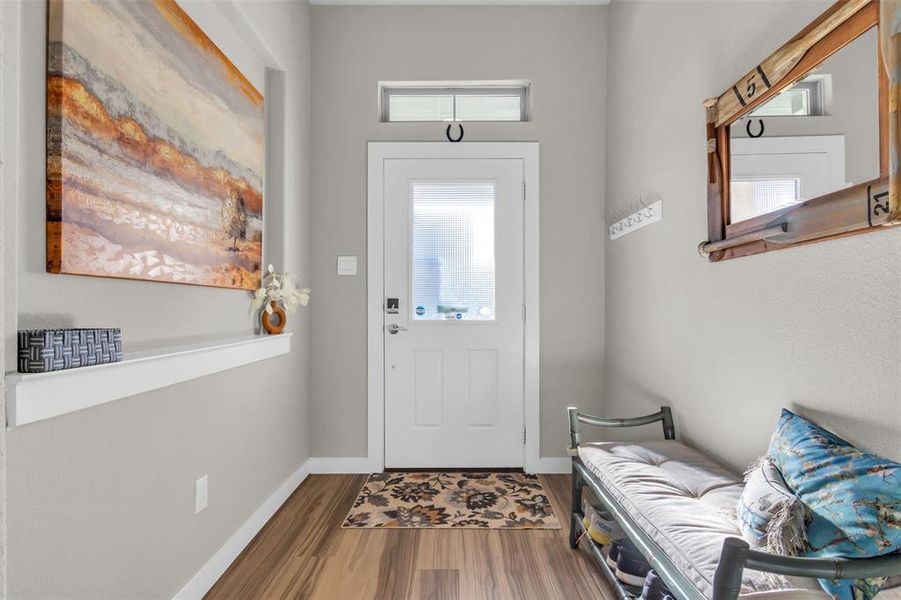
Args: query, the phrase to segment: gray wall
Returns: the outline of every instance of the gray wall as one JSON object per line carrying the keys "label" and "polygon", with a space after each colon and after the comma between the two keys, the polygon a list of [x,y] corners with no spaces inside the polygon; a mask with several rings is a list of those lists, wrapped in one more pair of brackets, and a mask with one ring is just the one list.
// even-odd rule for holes
{"label": "gray wall", "polygon": [[607,244],[607,343],[605,412],[636,416],[667,400],[674,408],[678,429],[685,438],[738,470],[764,451],[781,407],[793,408],[864,446],[898,459],[901,454],[901,314],[892,308],[901,303],[901,271],[894,266],[901,253],[901,230],[889,230],[714,264],[700,259],[695,248],[706,235],[704,114],[700,102],[721,92],[825,9],[829,2],[613,2],[609,11],[607,198],[634,198],[641,189],[657,190],[664,199],[664,221]]}
{"label": "gray wall", "polygon": [[[5,342],[6,315],[11,313],[10,291],[13,287],[15,270],[9,266],[10,245],[15,239],[15,224],[10,222],[7,201],[16,194],[18,180],[16,176],[17,166],[17,141],[15,132],[18,119],[18,96],[9,92],[16,89],[18,70],[18,45],[19,3],[1,2],[0,7],[0,392],[5,400],[5,356],[8,352]],[[5,401],[0,403],[0,598],[7,598],[7,491]]]}
{"label": "gray wall", "polygon": [[[171,597],[308,456],[308,349],[309,311],[290,316],[289,329],[295,332],[291,354],[20,428],[7,435],[9,595],[16,598]],[[44,269],[44,107],[45,3],[23,2],[20,68],[21,84],[18,196],[4,197],[4,208],[12,223],[15,277],[6,277],[6,342],[18,325],[122,326],[127,350],[197,339],[252,334],[256,324],[248,313],[248,292],[167,284],[45,274]],[[284,256],[283,265],[308,281],[309,208],[308,187],[310,84],[309,9],[304,2],[249,2],[242,7],[248,22],[234,24],[235,9],[201,1],[180,3],[261,90],[267,64],[284,70],[285,113],[283,144],[269,160],[284,163],[283,196],[267,187],[267,200],[283,218],[266,243],[270,254]],[[208,473],[211,506],[196,517],[193,511],[193,480]],[[246,38],[252,29],[260,40]],[[8,352],[7,370],[14,364]]]}
{"label": "gray wall", "polygon": [[[17,38],[9,35],[9,27],[12,20],[9,10],[15,6],[7,3],[0,3],[0,224],[5,222],[4,205],[3,200],[8,194],[10,180],[7,176],[9,155],[13,152],[13,148],[9,143],[8,129],[15,123],[11,103],[7,98],[8,80],[11,71],[8,53],[11,42],[17,42]],[[5,401],[0,403],[0,599],[5,599],[7,586],[6,567],[6,454]],[[6,285],[4,264],[5,248],[5,227],[0,225],[0,397],[5,398],[4,339],[5,289]]]}
{"label": "gray wall", "polygon": [[[311,373],[311,451],[315,456],[361,456],[366,454],[365,327],[366,185],[366,141],[443,141],[444,126],[433,124],[382,124],[377,122],[377,84],[379,80],[530,79],[533,84],[533,122],[520,124],[466,124],[467,141],[536,141],[541,143],[540,187],[541,303],[541,453],[547,456],[565,456],[565,405],[598,406],[601,398],[604,325],[604,268],[603,217],[606,7],[332,7],[313,6],[313,282],[317,297],[313,309]],[[360,256],[358,277],[336,277],[335,259],[340,253]]]}

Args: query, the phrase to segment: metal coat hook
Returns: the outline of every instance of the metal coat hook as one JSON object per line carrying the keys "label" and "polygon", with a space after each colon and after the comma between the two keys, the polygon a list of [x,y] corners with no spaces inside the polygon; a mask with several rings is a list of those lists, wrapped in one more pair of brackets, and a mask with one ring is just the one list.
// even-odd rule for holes
{"label": "metal coat hook", "polygon": [[762,119],[757,119],[759,123],[760,127],[759,132],[755,134],[751,132],[751,125],[753,121],[752,119],[748,119],[746,126],[746,132],[749,138],[757,138],[761,137],[764,133],[765,127],[764,123]]}
{"label": "metal coat hook", "polygon": [[[615,209],[606,214],[605,220],[610,227],[611,235],[629,229],[641,227],[644,223],[657,217],[656,194],[641,193],[637,198],[633,198],[621,204]],[[651,202],[652,198],[656,201]]]}
{"label": "metal coat hook", "polygon": [[658,222],[662,219],[662,199],[656,192],[642,192],[638,196],[621,203],[617,209],[611,211],[607,216],[608,234],[611,240],[627,235],[650,224]]}
{"label": "metal coat hook", "polygon": [[464,131],[462,123],[458,123],[459,129],[459,135],[456,139],[451,136],[451,130],[453,123],[448,123],[446,130],[446,136],[449,142],[461,142],[464,136]]}
{"label": "metal coat hook", "polygon": [[637,211],[637,217],[640,223],[642,218],[651,218],[653,215],[653,208],[645,202],[645,194],[641,194],[639,197],[639,202],[643,210]]}

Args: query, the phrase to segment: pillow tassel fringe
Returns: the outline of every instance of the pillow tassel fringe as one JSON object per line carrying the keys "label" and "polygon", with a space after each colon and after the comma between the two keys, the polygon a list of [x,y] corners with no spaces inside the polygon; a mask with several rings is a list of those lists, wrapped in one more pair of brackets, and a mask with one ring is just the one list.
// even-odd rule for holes
{"label": "pillow tassel fringe", "polygon": [[[808,510],[798,498],[793,501],[780,503],[767,525],[767,550],[771,553],[787,556],[797,556],[807,551],[806,524]],[[798,504],[802,505],[802,510],[797,510]]]}

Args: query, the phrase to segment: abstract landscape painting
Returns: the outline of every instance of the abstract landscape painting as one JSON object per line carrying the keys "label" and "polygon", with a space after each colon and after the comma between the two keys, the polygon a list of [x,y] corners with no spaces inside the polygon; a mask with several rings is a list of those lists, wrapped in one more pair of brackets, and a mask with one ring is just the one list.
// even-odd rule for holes
{"label": "abstract landscape painting", "polygon": [[262,246],[263,176],[265,137],[263,96],[184,11],[172,0],[49,0],[47,98],[47,268],[50,272],[126,278],[248,289],[259,287]]}

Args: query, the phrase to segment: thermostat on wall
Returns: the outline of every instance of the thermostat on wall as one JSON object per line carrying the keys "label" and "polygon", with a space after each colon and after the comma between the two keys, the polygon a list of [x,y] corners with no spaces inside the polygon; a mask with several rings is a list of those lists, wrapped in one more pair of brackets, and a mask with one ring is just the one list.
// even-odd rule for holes
{"label": "thermostat on wall", "polygon": [[337,256],[337,275],[357,275],[357,256]]}

